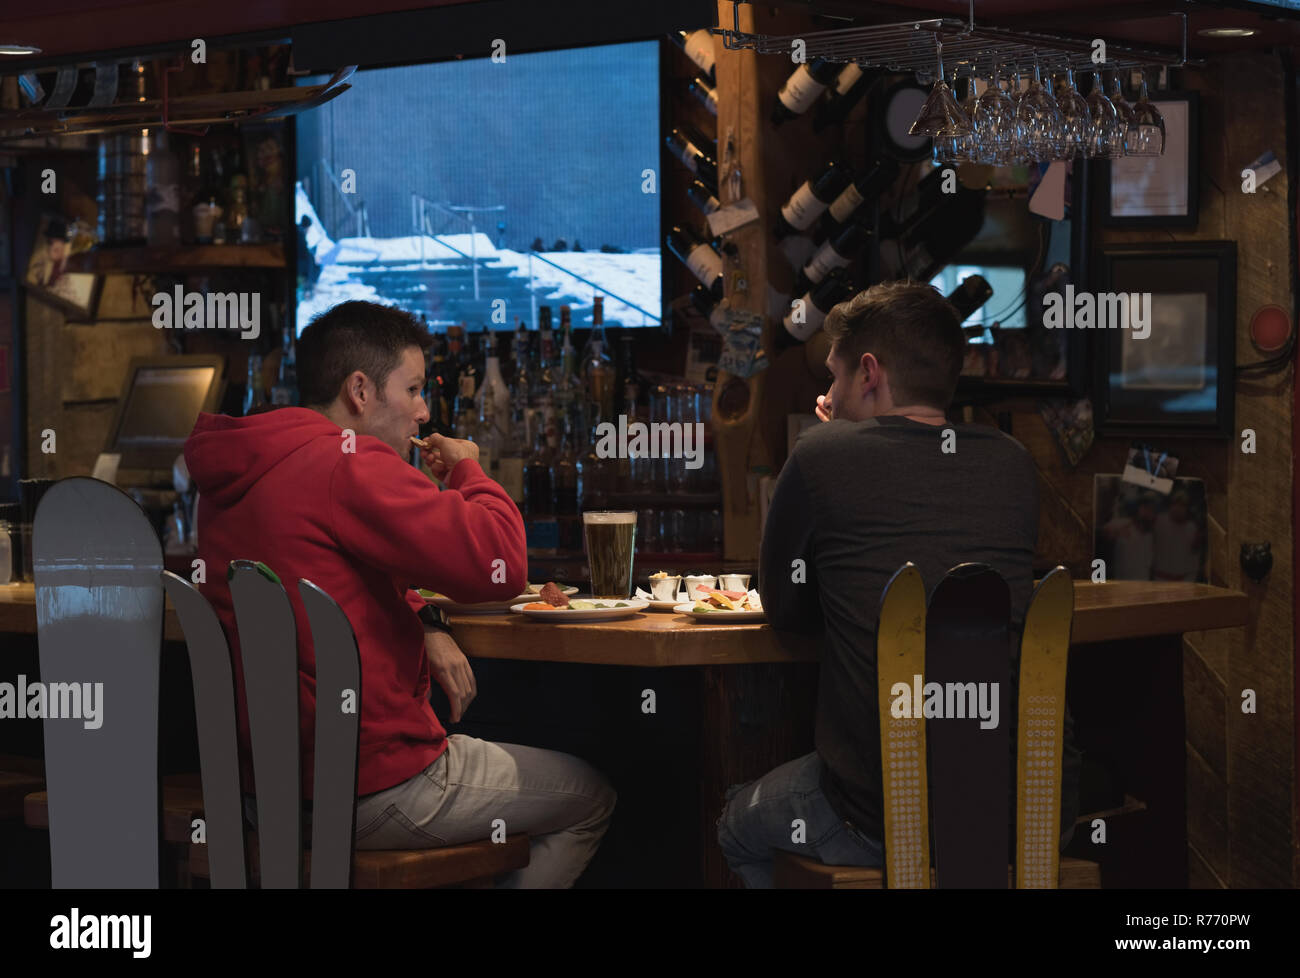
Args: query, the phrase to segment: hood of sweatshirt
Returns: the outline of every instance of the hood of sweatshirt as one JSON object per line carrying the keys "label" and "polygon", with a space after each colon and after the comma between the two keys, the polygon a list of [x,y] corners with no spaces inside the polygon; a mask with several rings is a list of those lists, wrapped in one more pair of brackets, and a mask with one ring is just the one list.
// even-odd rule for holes
{"label": "hood of sweatshirt", "polygon": [[261,479],[276,466],[284,463],[292,453],[313,441],[328,438],[338,445],[341,428],[318,412],[306,408],[284,407],[248,417],[234,417],[218,414],[201,413],[183,451],[190,474],[199,491],[213,502],[226,506],[235,504]]}

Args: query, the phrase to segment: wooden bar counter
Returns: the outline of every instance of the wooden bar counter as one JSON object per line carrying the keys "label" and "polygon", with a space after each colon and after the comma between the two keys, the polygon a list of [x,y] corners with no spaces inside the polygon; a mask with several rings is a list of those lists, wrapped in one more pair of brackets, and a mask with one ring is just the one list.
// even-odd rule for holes
{"label": "wooden bar counter", "polygon": [[[678,885],[737,887],[717,848],[715,824],[727,786],[753,779],[813,749],[818,651],[812,640],[776,635],[767,624],[702,624],[678,614],[645,612],[619,622],[581,624],[544,623],[512,615],[453,616],[456,641],[471,659],[482,660],[477,671],[495,670],[493,685],[503,696],[511,686],[529,686],[533,703],[547,700],[573,681],[573,668],[596,667],[598,676],[626,676],[617,694],[605,687],[578,706],[565,706],[565,723],[590,725],[588,734],[618,745],[631,739],[614,781],[632,810],[648,796],[638,795],[637,764],[671,749],[692,772],[682,780],[698,786],[698,797],[659,799],[669,808],[695,807],[693,839],[680,838],[694,868]],[[1250,605],[1244,593],[1206,585],[1176,582],[1076,582],[1068,693],[1081,749],[1111,766],[1120,781],[1148,807],[1124,825],[1114,821],[1105,846],[1091,847],[1083,825],[1070,852],[1101,861],[1104,886],[1187,886],[1185,739],[1181,633],[1247,625]],[[0,633],[36,633],[34,593],[32,584],[0,586]],[[657,711],[676,718],[686,732],[672,742],[629,719],[642,686],[661,689]],[[184,641],[174,610],[168,604],[164,637],[170,642]],[[453,730],[492,738],[498,733],[490,718],[484,725],[463,724]],[[526,726],[528,718],[514,705],[497,711]],[[487,682],[480,681],[481,713],[490,714]],[[636,887],[635,870],[620,866],[619,880]],[[516,726],[507,735],[529,736],[524,726]],[[618,714],[607,701],[619,699]]]}

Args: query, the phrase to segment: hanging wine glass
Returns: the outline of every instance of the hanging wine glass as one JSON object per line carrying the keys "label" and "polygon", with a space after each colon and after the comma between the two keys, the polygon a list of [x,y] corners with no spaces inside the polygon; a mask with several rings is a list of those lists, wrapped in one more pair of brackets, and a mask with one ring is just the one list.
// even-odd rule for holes
{"label": "hanging wine glass", "polygon": [[972,122],[966,117],[945,81],[942,57],[942,43],[936,40],[938,66],[935,83],[918,116],[909,129],[909,135],[932,137],[934,158],[940,161],[950,161],[959,148],[962,140],[972,132]]}
{"label": "hanging wine glass", "polygon": [[1124,131],[1120,155],[1127,155],[1127,150],[1129,138],[1128,131],[1136,128],[1137,120],[1132,105],[1123,97],[1118,71],[1112,73],[1110,94],[1109,99],[1119,115]]}
{"label": "hanging wine glass", "polygon": [[959,104],[965,117],[972,122],[970,131],[960,138],[954,148],[953,162],[963,163],[976,161],[977,141],[973,122],[974,110],[977,99],[974,65],[970,62],[962,62],[957,68],[954,79],[954,90],[960,90],[959,81],[965,79],[965,93]]}
{"label": "hanging wine glass", "polygon": [[1086,152],[1091,126],[1091,119],[1088,104],[1078,92],[1071,67],[1066,66],[1064,80],[1056,89],[1056,101],[1062,115],[1062,150],[1066,158],[1072,158]]}
{"label": "hanging wine glass", "polygon": [[1090,118],[1090,125],[1087,141],[1087,155],[1092,158],[1117,158],[1124,156],[1124,138],[1127,127],[1119,112],[1105,93],[1103,74],[1099,71],[1093,71],[1094,82],[1087,98]]}
{"label": "hanging wine glass", "polygon": [[976,147],[976,162],[995,165],[1005,165],[1010,163],[1020,139],[1020,129],[1016,119],[1015,106],[1007,92],[1001,88],[997,61],[993,61],[987,87],[977,98],[972,119],[975,131]]}
{"label": "hanging wine glass", "polygon": [[1163,155],[1166,137],[1165,123],[1161,114],[1149,99],[1146,79],[1143,71],[1138,101],[1132,106],[1136,124],[1128,129],[1125,144],[1126,155],[1140,157],[1157,157]]}
{"label": "hanging wine glass", "polygon": [[1017,105],[1016,116],[1022,130],[1022,145],[1030,161],[1039,162],[1061,158],[1064,124],[1061,112],[1056,102],[1041,84],[1041,74],[1036,58],[1033,78]]}

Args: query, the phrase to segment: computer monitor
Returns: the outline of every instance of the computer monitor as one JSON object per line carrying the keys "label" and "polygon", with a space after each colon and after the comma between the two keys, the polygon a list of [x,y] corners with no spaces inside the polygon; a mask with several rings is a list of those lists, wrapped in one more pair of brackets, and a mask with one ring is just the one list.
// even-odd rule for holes
{"label": "computer monitor", "polygon": [[155,357],[137,357],[130,360],[118,407],[103,451],[120,455],[119,470],[169,470],[191,432],[200,412],[213,412],[217,407],[223,383],[224,357],[213,355],[175,355]]}

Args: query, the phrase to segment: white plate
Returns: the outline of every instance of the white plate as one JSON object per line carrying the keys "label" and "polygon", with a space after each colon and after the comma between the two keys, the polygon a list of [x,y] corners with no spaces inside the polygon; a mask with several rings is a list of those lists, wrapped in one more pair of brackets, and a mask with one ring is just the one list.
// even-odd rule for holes
{"label": "white plate", "polygon": [[532,610],[525,610],[526,602],[515,605],[509,610],[535,619],[562,622],[585,622],[614,620],[630,617],[649,606],[647,601],[633,598],[628,601],[626,607],[597,609],[575,610],[567,608],[552,611]]}
{"label": "white plate", "polygon": [[676,612],[689,615],[698,622],[725,622],[736,623],[762,620],[765,616],[763,611],[734,611],[722,610],[706,612],[696,612],[692,610],[694,606],[691,602],[675,606],[672,610]]}
{"label": "white plate", "polygon": [[658,611],[674,611],[681,602],[678,598],[669,601],[649,600],[647,605],[651,610]]}
{"label": "white plate", "polygon": [[[444,595],[429,597],[422,595],[428,603],[439,607],[449,614],[472,615],[508,613],[516,603],[536,600],[540,591],[531,591],[504,600],[489,602],[466,604],[458,603]],[[567,587],[562,590],[565,595],[578,594],[578,587]]]}

